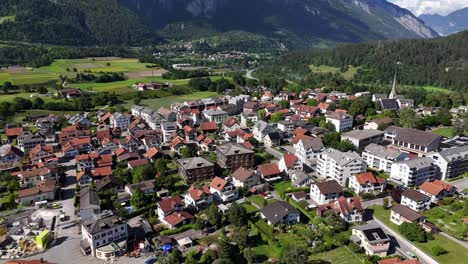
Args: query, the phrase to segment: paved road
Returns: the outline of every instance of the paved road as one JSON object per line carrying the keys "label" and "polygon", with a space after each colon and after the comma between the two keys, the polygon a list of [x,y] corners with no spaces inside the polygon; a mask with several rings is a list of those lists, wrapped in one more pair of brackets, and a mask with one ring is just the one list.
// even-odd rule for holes
{"label": "paved road", "polygon": [[249,70],[245,73],[247,74],[245,75],[247,79],[258,80],[258,79],[252,76],[252,73],[257,69],[251,69],[253,70]]}
{"label": "paved road", "polygon": [[468,177],[465,177],[465,178],[453,181],[454,182],[450,182],[450,184],[454,185],[459,191],[463,191],[464,189],[468,189]]}
{"label": "paved road", "polygon": [[403,255],[407,257],[406,254],[408,251],[414,253],[422,264],[438,264],[438,262],[428,255],[415,246],[409,241],[405,238],[388,227],[382,222],[377,219],[375,219],[367,222],[367,223],[380,226],[385,232],[393,238],[396,243],[396,250]]}
{"label": "paved road", "polygon": [[275,158],[279,160],[283,157],[283,153],[282,153],[279,151],[272,148],[268,147],[265,146],[265,150],[269,153],[273,155]]}
{"label": "paved road", "polygon": [[[373,206],[382,206],[383,204],[383,199],[385,198],[379,198],[370,200],[364,201],[362,201],[362,204],[363,208],[367,208]],[[389,203],[393,200],[392,199],[390,196],[385,197],[388,199]]]}

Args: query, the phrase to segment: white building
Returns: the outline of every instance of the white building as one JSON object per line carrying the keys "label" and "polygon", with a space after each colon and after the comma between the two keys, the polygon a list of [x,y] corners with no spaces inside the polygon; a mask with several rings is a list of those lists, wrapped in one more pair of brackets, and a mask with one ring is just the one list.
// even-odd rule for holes
{"label": "white building", "polygon": [[166,143],[170,142],[172,139],[172,137],[173,133],[177,131],[177,127],[176,123],[170,122],[163,122],[161,125],[161,130],[163,133],[163,141]]}
{"label": "white building", "polygon": [[124,114],[117,112],[110,116],[110,127],[113,128],[119,128],[123,131],[127,129],[130,124],[130,117]]}
{"label": "white building", "polygon": [[325,204],[331,203],[331,202],[336,200],[341,196],[344,194],[343,189],[339,184],[337,181],[333,180],[329,181],[319,182],[314,183],[311,185],[310,196],[316,203],[320,205]]}
{"label": "white building", "polygon": [[288,153],[283,155],[278,164],[278,166],[281,172],[287,175],[289,175],[294,171],[303,169],[302,164],[295,154]]}
{"label": "white building", "polygon": [[425,156],[430,152],[437,151],[439,147],[441,139],[441,136],[435,134],[431,132],[423,131],[415,129],[392,126],[386,129],[384,137],[388,140],[391,141],[393,146],[400,149],[401,151],[416,154],[420,157]]}
{"label": "white building", "polygon": [[334,126],[336,131],[339,132],[347,131],[352,129],[353,125],[353,117],[346,113],[340,112],[332,112],[325,115],[327,124],[328,123],[332,123]]}
{"label": "white building", "polygon": [[215,110],[209,109],[211,110],[207,110],[203,111],[203,114],[206,119],[210,122],[215,122],[219,125],[224,123],[224,122],[228,116],[227,112],[226,112],[222,110]]}
{"label": "white building", "polygon": [[363,248],[366,254],[371,256],[376,255],[380,257],[384,257],[388,255],[387,254],[390,248],[391,241],[387,234],[383,230],[383,229],[377,226],[367,225],[363,226],[352,227],[352,235],[351,240],[355,242],[362,248]]}
{"label": "white building", "polygon": [[266,135],[267,135],[270,133],[275,132],[275,130],[271,125],[264,121],[260,120],[254,125],[254,126],[252,131],[255,139],[260,142],[263,142]]}
{"label": "white building", "polygon": [[219,200],[223,202],[231,202],[237,200],[239,196],[239,192],[232,182],[233,181],[228,181],[219,177],[216,177],[211,181],[210,186],[210,192]]}
{"label": "white building", "polygon": [[294,144],[295,153],[296,155],[299,159],[302,164],[303,164],[308,160],[316,160],[325,149],[322,140],[319,138],[315,138],[311,139],[307,138],[302,138],[298,143]]}
{"label": "white building", "polygon": [[333,179],[337,181],[341,186],[347,186],[347,182],[348,178],[355,174],[367,171],[366,170],[366,164],[359,155],[355,152],[341,152],[337,150],[331,148],[324,151],[319,157],[317,161],[317,172],[320,177],[328,179]]}
{"label": "white building", "polygon": [[251,169],[247,169],[243,167],[239,167],[237,170],[232,173],[234,187],[241,188],[248,190],[249,190],[260,183],[260,177],[255,170]]}
{"label": "white building", "polygon": [[342,141],[347,140],[351,142],[355,147],[356,150],[361,150],[370,144],[374,143],[375,144],[380,144],[383,140],[384,136],[384,132],[379,130],[368,129],[366,130],[353,130],[345,133],[341,135],[341,139]]}
{"label": "white building", "polygon": [[468,146],[460,146],[462,147],[457,147],[433,153],[431,157],[436,165],[440,168],[442,180],[453,178],[468,172]]}
{"label": "white building", "polygon": [[412,187],[419,186],[425,182],[434,180],[440,177],[440,170],[438,166],[434,164],[433,160],[427,156],[422,158],[416,158],[414,159],[395,162],[392,164],[390,176],[391,179],[402,184],[407,187]]}
{"label": "white building", "polygon": [[383,192],[386,186],[386,179],[374,176],[371,172],[366,172],[364,173],[356,174],[349,178],[349,182],[348,187],[352,189],[357,193],[379,193]]}
{"label": "white building", "polygon": [[370,144],[363,149],[362,156],[363,160],[366,162],[367,166],[376,170],[382,171],[390,174],[393,162],[405,160],[408,156],[408,154],[400,151],[396,149],[388,148],[387,147],[375,144]]}
{"label": "white building", "polygon": [[403,192],[401,198],[401,205],[404,205],[417,212],[421,212],[430,209],[431,202],[431,198],[428,196],[422,193],[412,189],[408,189]]}

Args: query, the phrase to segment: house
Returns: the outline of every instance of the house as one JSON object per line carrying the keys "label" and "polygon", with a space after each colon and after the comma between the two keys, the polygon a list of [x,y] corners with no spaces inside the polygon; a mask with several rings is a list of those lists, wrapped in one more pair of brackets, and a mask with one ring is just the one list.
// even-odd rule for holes
{"label": "house", "polygon": [[128,161],[127,166],[130,170],[134,170],[136,168],[141,166],[145,166],[148,162],[148,160],[146,159],[134,159],[136,160],[132,160]]}
{"label": "house", "polygon": [[124,191],[125,190],[124,186],[124,182],[118,178],[111,175],[103,178],[97,181],[96,181],[95,185],[96,187],[96,191],[100,192],[103,191],[111,190],[115,193]]}
{"label": "house", "polygon": [[302,201],[305,201],[307,197],[307,194],[303,191],[297,191],[299,192],[295,192],[291,193],[291,197],[294,201],[298,202]]}
{"label": "house", "polygon": [[401,225],[401,224],[406,222],[409,223],[416,223],[421,224],[425,222],[425,217],[417,212],[408,207],[404,205],[399,204],[395,204],[397,205],[392,206],[391,210],[390,221],[397,225]]}
{"label": "house", "polygon": [[175,212],[182,211],[184,205],[182,200],[180,196],[177,195],[172,197],[164,198],[159,202],[158,203],[158,207],[157,211],[158,217],[161,221],[162,220],[171,214]]}
{"label": "house", "polygon": [[260,177],[255,170],[242,167],[240,167],[232,173],[233,183],[235,187],[244,189],[249,190],[260,183]]}
{"label": "house", "polygon": [[190,206],[195,208],[201,210],[208,207],[213,201],[213,196],[210,191],[210,187],[206,185],[199,188],[194,185],[192,185],[188,190],[185,196],[184,197],[184,201],[186,206]]}
{"label": "house", "polygon": [[198,180],[205,180],[213,178],[214,174],[214,164],[203,158],[199,157],[192,157],[194,158],[178,159],[177,161],[179,170],[179,174],[183,177],[186,182],[191,183]]}
{"label": "house", "polygon": [[404,128],[393,126],[386,128],[384,135],[386,139],[391,141],[392,145],[397,148],[404,152],[411,153],[415,154],[421,157],[426,155],[430,152],[438,150],[441,139],[441,136],[437,135],[433,133],[409,128]]}
{"label": "house", "polygon": [[366,254],[371,256],[375,255],[381,257],[386,257],[390,247],[391,241],[387,234],[380,227],[371,225],[365,225],[363,226],[352,227],[352,233],[351,240],[358,244],[362,248],[363,248]]}
{"label": "house", "polygon": [[304,171],[300,170],[295,170],[297,171],[293,171],[289,174],[291,180],[292,186],[297,187],[309,187],[312,180]]}
{"label": "house", "polygon": [[346,113],[340,112],[338,112],[334,111],[336,112],[331,112],[325,115],[327,124],[328,123],[332,123],[335,127],[335,131],[340,132],[351,130],[353,126],[353,117]]}
{"label": "house", "polygon": [[324,178],[333,179],[343,186],[347,186],[348,178],[355,174],[367,171],[366,170],[366,164],[359,155],[355,152],[341,152],[335,149],[329,148],[322,153],[319,157],[317,161],[317,172],[320,177]]}
{"label": "house", "polygon": [[435,164],[440,168],[441,172],[441,179],[443,180],[453,178],[462,175],[468,171],[468,145],[464,146],[461,146],[443,150],[442,151],[433,153],[429,156],[433,159]]}
{"label": "house", "polygon": [[195,218],[193,215],[188,212],[184,211],[177,211],[172,213],[160,221],[171,229],[174,229],[188,224],[192,224],[195,222]]}
{"label": "house", "polygon": [[255,159],[255,153],[253,150],[249,149],[240,144],[234,143],[227,143],[216,146],[217,163],[221,168],[225,169],[229,169],[232,171],[234,171],[240,167],[243,167],[249,169],[254,167]]}
{"label": "house", "polygon": [[331,180],[329,181],[325,181],[313,183],[311,186],[310,195],[312,200],[313,199],[318,205],[327,204],[339,198],[339,197],[343,195],[344,191],[340,184],[335,180]]}
{"label": "house", "polygon": [[302,138],[295,144],[293,146],[295,150],[295,153],[299,160],[302,164],[306,163],[306,161],[310,160],[314,160],[318,158],[321,152],[325,150],[322,140],[319,138]]}
{"label": "house", "polygon": [[273,163],[264,164],[257,166],[257,170],[262,179],[268,182],[271,182],[276,181],[281,179],[281,172],[280,170],[277,162],[273,162]]}
{"label": "house", "polygon": [[384,132],[382,131],[372,129],[369,129],[365,130],[355,130],[347,132],[341,135],[341,141],[347,140],[351,142],[355,147],[355,149],[359,151],[363,149],[370,144],[375,143],[373,144],[378,144],[382,143],[384,136]]}
{"label": "house", "polygon": [[18,146],[19,149],[24,152],[29,151],[38,145],[45,145],[45,138],[42,136],[38,134],[34,134],[34,136],[31,132],[27,131],[23,131],[17,138],[17,142]]}
{"label": "house", "polygon": [[226,119],[227,119],[228,115],[228,113],[222,110],[217,110],[210,109],[202,111],[204,118],[210,122],[214,122],[219,125],[223,124]]}
{"label": "house", "polygon": [[26,205],[32,205],[36,202],[43,201],[51,201],[55,200],[55,196],[57,188],[55,180],[47,179],[39,182],[36,186],[26,189],[19,189],[16,199],[19,204]]}
{"label": "house", "polygon": [[17,174],[18,179],[19,177],[20,186],[23,187],[31,187],[35,186],[41,181],[43,181],[47,179],[56,179],[56,171],[53,169],[45,167],[40,167],[42,168],[35,168],[30,170],[22,171]]}
{"label": "house", "polygon": [[376,170],[382,171],[390,174],[393,162],[400,161],[404,160],[408,158],[408,153],[402,152],[400,150],[387,147],[371,143],[365,147],[362,153],[362,159],[366,162],[367,166]]}
{"label": "house", "polygon": [[215,122],[201,122],[199,128],[202,134],[204,134],[215,133],[218,129],[218,124]]}
{"label": "house", "polygon": [[80,244],[82,252],[89,253],[93,256],[107,261],[113,259],[117,256],[122,254],[127,251],[127,246],[128,230],[126,221],[122,218],[112,215],[110,216],[105,216],[99,219],[85,222],[83,222],[81,227],[82,239]]}
{"label": "house", "polygon": [[127,184],[125,187],[125,192],[126,192],[131,195],[133,195],[133,193],[137,188],[145,194],[148,194],[153,193],[156,191],[155,182],[155,180],[148,180],[133,184]]}
{"label": "house", "polygon": [[425,211],[426,210],[430,209],[431,202],[431,198],[428,196],[422,193],[412,189],[407,189],[402,193],[401,200],[401,205],[407,206],[408,207],[417,212]]}
{"label": "house", "polygon": [[374,119],[364,123],[364,129],[383,130],[390,126],[393,125],[393,120],[389,117],[382,117],[384,118]]}
{"label": "house", "polygon": [[270,91],[266,91],[261,97],[261,101],[263,101],[263,102],[272,100],[274,97],[274,96]]}
{"label": "house", "polygon": [[13,169],[21,164],[19,163],[24,155],[24,154],[21,150],[16,147],[9,144],[4,144],[0,146],[0,171],[4,171]]}
{"label": "house", "polygon": [[269,225],[286,224],[295,224],[300,222],[300,215],[296,208],[287,202],[281,201],[277,201],[266,206],[260,209],[260,214],[261,218],[266,220]]}
{"label": "house", "polygon": [[333,211],[337,215],[338,215],[345,221],[350,223],[363,221],[364,210],[361,203],[359,197],[352,197],[348,198],[344,197],[339,197],[337,200],[328,204],[319,205],[316,210],[319,217],[324,217],[327,211]]}
{"label": "house", "polygon": [[348,187],[354,190],[357,194],[364,193],[380,193],[384,191],[386,187],[386,179],[380,177],[374,176],[372,172],[367,172],[361,173],[356,174],[349,178],[349,182]]}
{"label": "house", "polygon": [[258,115],[253,112],[243,112],[241,115],[241,125],[244,127],[248,127],[249,125],[250,124],[254,124],[258,122]]}
{"label": "house", "polygon": [[280,134],[276,131],[268,133],[264,138],[264,140],[263,142],[266,147],[270,147],[279,146],[281,143],[281,138]]}
{"label": "house", "polygon": [[19,135],[21,135],[23,133],[24,129],[21,127],[7,127],[5,130],[5,134],[8,140],[8,142],[13,142],[13,140],[17,139]]}
{"label": "house", "polygon": [[226,119],[223,124],[223,129],[225,132],[234,131],[235,131],[241,128],[241,127],[238,120],[232,117],[230,117]]}
{"label": "house", "polygon": [[237,200],[239,196],[239,191],[234,185],[232,181],[230,180],[223,179],[219,177],[215,177],[210,183],[210,191],[214,196],[216,199],[224,203],[231,202]]}
{"label": "house", "polygon": [[86,186],[80,189],[80,209],[79,213],[80,217],[80,220],[84,222],[97,219],[97,215],[100,214],[100,201],[99,197],[96,192],[95,192],[91,186]]}
{"label": "house", "polygon": [[161,124],[161,128],[163,135],[163,141],[166,143],[170,142],[172,138],[172,134],[177,131],[177,124],[173,122],[162,122]]}
{"label": "house", "polygon": [[283,174],[290,175],[291,172],[294,171],[298,170],[302,170],[302,164],[295,154],[288,153],[283,155],[278,164],[280,170]]}
{"label": "house", "polygon": [[295,126],[293,122],[289,121],[282,120],[277,123],[277,128],[282,132],[292,132],[295,128]]}
{"label": "house", "polygon": [[158,159],[163,157],[163,155],[162,151],[158,148],[154,146],[155,147],[152,147],[144,154],[145,158],[150,159],[148,160],[154,161]]}
{"label": "house", "polygon": [[119,148],[122,148],[129,151],[130,152],[137,152],[139,148],[139,142],[136,138],[131,135],[129,135],[124,138],[119,140]]}
{"label": "house", "polygon": [[82,186],[90,184],[93,180],[93,174],[88,170],[82,170],[78,172],[77,171],[76,177],[76,181],[78,184],[78,185]]}
{"label": "house", "polygon": [[275,130],[271,125],[264,121],[260,120],[253,126],[252,132],[253,134],[255,139],[260,142],[264,142],[264,138],[270,133],[275,132]]}
{"label": "house", "polygon": [[175,122],[177,119],[177,113],[166,108],[162,107],[160,107],[158,111],[158,112],[166,121],[171,122]]}
{"label": "house", "polygon": [[130,117],[124,114],[118,112],[114,112],[116,113],[112,114],[109,120],[110,120],[110,127],[113,128],[120,128],[121,130],[122,131],[127,130],[127,129],[130,124]]}
{"label": "house", "polygon": [[416,158],[408,160],[393,162],[391,169],[390,178],[395,181],[400,183],[407,187],[414,187],[419,186],[425,182],[434,180],[440,178],[440,170],[438,166],[434,164],[433,160],[428,157],[423,157],[421,158]]}

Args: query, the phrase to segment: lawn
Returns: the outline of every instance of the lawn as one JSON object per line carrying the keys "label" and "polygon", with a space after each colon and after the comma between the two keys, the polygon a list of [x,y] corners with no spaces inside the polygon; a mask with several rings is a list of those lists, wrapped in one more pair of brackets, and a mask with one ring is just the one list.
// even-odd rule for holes
{"label": "lawn", "polygon": [[289,181],[282,181],[274,184],[274,189],[280,194],[285,193],[287,190],[292,188],[291,182]]}
{"label": "lawn", "polygon": [[[210,92],[206,91],[204,92],[197,92],[190,94],[185,95],[171,96],[160,98],[146,99],[142,100],[140,104],[148,107],[154,110],[158,110],[161,107],[169,107],[171,104],[179,102],[183,102],[192,100],[196,100],[210,97],[219,95],[215,92]],[[126,107],[130,108],[133,104],[133,102],[128,102],[126,106]]]}
{"label": "lawn", "polygon": [[335,264],[358,264],[362,263],[362,262],[358,257],[351,253],[348,249],[343,246],[330,251],[320,253],[312,255],[310,259],[313,260],[321,259],[329,262]]}
{"label": "lawn", "polygon": [[449,138],[454,136],[454,128],[450,127],[444,127],[442,128],[438,128],[433,130],[432,132],[441,136]]}
{"label": "lawn", "polygon": [[8,81],[16,85],[32,84],[43,83],[53,80],[57,79],[57,76],[55,74],[43,72],[33,71],[28,70],[25,72],[0,72],[0,84],[4,84],[3,83]]}
{"label": "lawn", "polygon": [[315,73],[340,73],[345,79],[349,80],[353,79],[356,74],[359,67],[355,67],[351,65],[348,65],[348,70],[345,72],[341,73],[339,67],[335,67],[331,66],[323,65],[318,66],[314,65],[309,65],[310,70]]}
{"label": "lawn", "polygon": [[447,233],[460,239],[463,239],[468,232],[468,226],[460,219],[467,216],[463,216],[460,214],[451,214],[439,207],[435,207],[431,209],[424,212],[423,215],[427,217],[427,219],[438,227],[443,231]]}
{"label": "lawn", "polygon": [[265,198],[260,195],[254,195],[247,198],[250,202],[251,202],[256,204],[261,207],[263,207],[263,206],[265,199]]}
{"label": "lawn", "polygon": [[250,203],[248,202],[246,202],[240,205],[245,208],[247,213],[249,213],[247,214],[253,213],[258,211],[257,207],[256,207]]}
{"label": "lawn", "polygon": [[14,22],[16,18],[16,16],[14,15],[10,16],[4,16],[0,17],[0,24],[7,22]]}
{"label": "lawn", "polygon": [[[135,58],[83,58],[81,59],[62,59],[56,60],[51,64],[47,66],[40,67],[39,71],[56,73],[57,74],[65,74],[72,71],[75,67],[79,72],[87,70],[94,72],[133,72],[151,70],[145,66],[150,64],[141,63]],[[68,67],[69,71],[66,71]]]}
{"label": "lawn", "polygon": [[268,245],[270,244],[263,244],[261,245],[256,246],[250,249],[254,250],[253,251],[255,255],[265,256],[269,258],[272,258],[279,259],[281,253],[281,249],[279,247]]}
{"label": "lawn", "polygon": [[[457,243],[441,235],[434,235],[434,240],[430,240],[425,243],[421,243],[415,242],[413,243],[425,252],[430,255],[434,258],[439,262],[443,264],[445,263],[449,264],[454,263],[465,263],[466,259],[468,259],[468,251],[463,247]],[[390,210],[385,210],[380,206],[375,206],[371,208],[374,210],[374,216],[391,228],[395,231],[399,233],[398,226],[390,222]],[[442,247],[449,252],[448,253],[440,256],[435,256],[432,252],[432,248],[437,245]]]}

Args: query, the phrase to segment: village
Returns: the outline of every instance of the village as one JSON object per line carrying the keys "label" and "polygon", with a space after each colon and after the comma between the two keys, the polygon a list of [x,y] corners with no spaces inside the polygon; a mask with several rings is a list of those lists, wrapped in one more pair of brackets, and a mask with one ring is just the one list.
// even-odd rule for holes
{"label": "village", "polygon": [[[350,257],[349,263],[360,263],[364,260],[379,264],[442,263],[449,257],[455,264],[468,248],[468,192],[468,136],[443,137],[430,131],[403,127],[397,120],[404,111],[421,117],[436,116],[441,109],[421,106],[397,94],[396,79],[390,94],[347,93],[306,88],[299,93],[285,91],[275,92],[266,87],[246,88],[241,95],[226,95],[177,103],[155,110],[145,105],[134,105],[126,112],[109,112],[105,107],[97,111],[66,115],[64,119],[54,114],[33,117],[29,124],[8,124],[0,151],[1,193],[0,207],[9,209],[0,211],[0,259],[5,260],[16,258],[38,259],[60,263],[184,263],[209,263],[227,256],[234,260],[237,253],[250,263],[276,262],[297,244],[304,245],[320,259],[330,252]],[[171,86],[158,82],[136,84],[133,88],[142,91]],[[468,108],[463,106],[449,111],[450,119],[458,119]],[[80,89],[66,89],[64,97],[79,96]],[[340,101],[350,102],[348,109],[341,109]]]}

